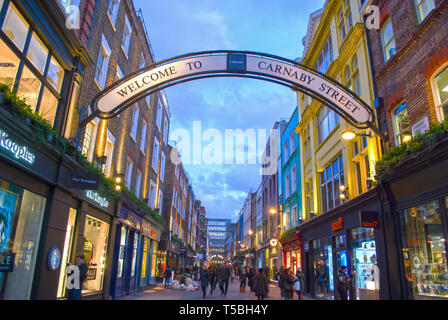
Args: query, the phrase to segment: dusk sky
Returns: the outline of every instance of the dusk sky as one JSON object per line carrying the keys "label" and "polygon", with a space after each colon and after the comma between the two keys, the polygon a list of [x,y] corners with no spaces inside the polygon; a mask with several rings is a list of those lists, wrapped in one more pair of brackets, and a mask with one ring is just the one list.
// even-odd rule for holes
{"label": "dusk sky", "polygon": [[[142,9],[155,57],[159,61],[187,53],[212,50],[237,50],[254,51],[276,55],[290,59],[295,59],[303,54],[302,39],[306,33],[310,14],[323,6],[324,0],[307,1],[303,0],[228,0],[224,1],[210,0],[170,0],[160,1],[134,0],[136,10]],[[202,132],[208,129],[216,129],[224,136],[225,129],[258,129],[270,130],[275,122],[280,119],[289,119],[297,105],[295,94],[288,88],[267,82],[240,78],[214,78],[194,81],[172,87],[165,90],[171,113],[170,140],[174,140],[173,133],[180,128],[192,132],[194,121],[200,121]],[[208,218],[229,218],[235,221],[249,191],[256,191],[261,181],[259,170],[261,163],[251,164],[247,164],[197,165],[193,164],[185,165],[197,199],[201,200],[206,209]],[[205,139],[201,148],[206,147],[208,143]]]}

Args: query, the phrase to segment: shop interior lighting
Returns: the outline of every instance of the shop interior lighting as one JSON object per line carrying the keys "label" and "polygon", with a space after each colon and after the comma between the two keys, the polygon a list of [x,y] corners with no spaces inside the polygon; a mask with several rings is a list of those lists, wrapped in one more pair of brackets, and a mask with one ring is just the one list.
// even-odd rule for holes
{"label": "shop interior lighting", "polygon": [[412,140],[412,136],[410,135],[405,135],[403,139],[403,142],[407,142],[406,143]]}

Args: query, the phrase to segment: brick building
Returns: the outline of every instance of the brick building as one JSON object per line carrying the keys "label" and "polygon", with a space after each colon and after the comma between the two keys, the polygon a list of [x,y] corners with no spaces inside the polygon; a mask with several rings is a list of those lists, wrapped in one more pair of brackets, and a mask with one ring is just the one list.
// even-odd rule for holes
{"label": "brick building", "polygon": [[[388,299],[447,299],[447,252],[445,242],[447,234],[448,185],[447,162],[448,148],[447,139],[442,136],[438,138],[434,131],[428,131],[430,125],[436,125],[443,121],[446,125],[448,96],[448,35],[446,31],[448,26],[448,0],[401,1],[395,0],[384,1],[372,1],[380,10],[380,30],[367,30],[372,61],[376,100],[375,106],[379,115],[379,126],[384,135],[384,150],[393,152],[397,158],[401,156],[400,150],[406,149],[412,155],[410,159],[401,162],[387,173],[380,172],[378,187],[381,203],[387,252],[388,267],[386,271],[389,282]],[[429,150],[415,147],[419,145],[426,146],[418,133],[426,134],[424,139],[434,141]],[[383,157],[390,160],[390,154]]]}

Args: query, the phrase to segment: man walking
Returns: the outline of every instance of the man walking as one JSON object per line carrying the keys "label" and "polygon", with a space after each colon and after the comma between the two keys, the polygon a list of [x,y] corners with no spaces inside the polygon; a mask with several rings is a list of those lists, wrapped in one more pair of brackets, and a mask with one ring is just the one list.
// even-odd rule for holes
{"label": "man walking", "polygon": [[348,300],[347,289],[348,291],[349,283],[349,279],[346,274],[347,270],[347,266],[342,266],[339,271],[338,277],[337,290],[339,294],[340,300]]}
{"label": "man walking", "polygon": [[222,296],[226,296],[227,294],[230,276],[231,276],[231,272],[228,266],[225,265],[220,268],[218,276],[220,283],[221,294]]}

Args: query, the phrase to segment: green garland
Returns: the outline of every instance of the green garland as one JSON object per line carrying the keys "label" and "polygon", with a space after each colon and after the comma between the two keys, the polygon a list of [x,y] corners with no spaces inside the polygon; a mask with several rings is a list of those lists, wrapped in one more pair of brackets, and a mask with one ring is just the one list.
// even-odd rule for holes
{"label": "green garland", "polygon": [[184,247],[184,242],[180,239],[174,234],[171,236],[171,240],[179,245],[179,246]]}
{"label": "green garland", "polygon": [[437,144],[448,137],[448,120],[431,125],[429,130],[425,134],[421,134],[414,138],[408,143],[404,143],[391,149],[388,153],[384,155],[380,161],[376,163],[376,180],[380,180],[390,175],[402,164],[407,160],[420,158],[422,155],[430,154]]}
{"label": "green garland", "polygon": [[291,238],[294,234],[294,232],[298,230],[298,227],[294,227],[282,233],[279,239],[280,243],[282,243],[282,244],[287,240]]}

